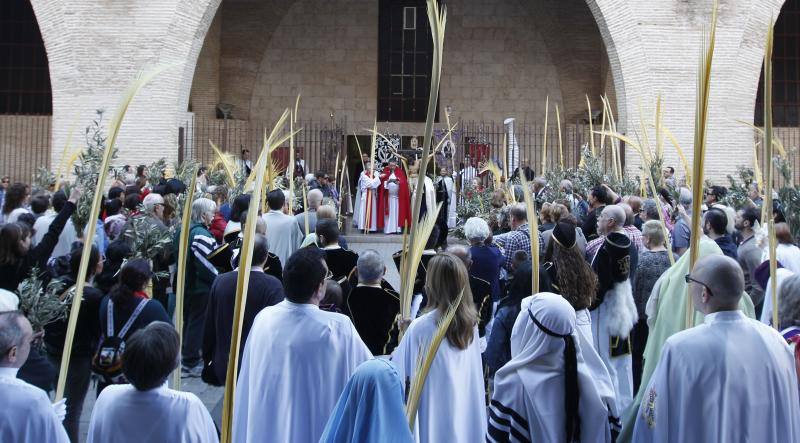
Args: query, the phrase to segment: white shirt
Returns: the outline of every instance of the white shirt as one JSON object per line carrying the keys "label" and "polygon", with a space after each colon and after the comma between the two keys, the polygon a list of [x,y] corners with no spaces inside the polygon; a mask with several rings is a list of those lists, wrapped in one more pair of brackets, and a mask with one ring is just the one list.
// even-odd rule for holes
{"label": "white shirt", "polygon": [[798,384],[793,355],[781,335],[771,328],[747,317],[739,310],[719,312],[707,315],[704,324],[676,333],[666,341],[651,381],[647,387],[636,420],[632,438],[636,442],[800,442],[800,400],[798,396]]}
{"label": "white shirt", "polygon": [[18,368],[0,368],[0,413],[0,442],[27,443],[69,443],[69,439],[64,428],[55,413],[47,394],[42,390],[21,380],[16,378]]}
{"label": "white shirt", "polygon": [[[448,442],[452,443],[484,441],[487,425],[485,395],[478,330],[476,325],[473,334],[473,338],[469,346],[463,350],[451,345],[446,338],[442,341],[432,364],[422,391],[414,431],[419,442],[424,443]],[[413,380],[416,370],[419,353],[426,351],[437,329],[437,322],[440,317],[438,309],[423,315],[412,322],[392,356],[392,360],[396,364],[401,381],[406,385],[406,378]]]}
{"label": "white shirt", "polygon": [[317,442],[322,434],[331,412],[351,375],[359,365],[373,356],[360,338],[349,318],[341,314],[322,311],[314,304],[299,304],[284,300],[278,304],[264,309],[256,316],[245,347],[234,400],[233,442]]}
{"label": "white shirt", "polygon": [[93,409],[86,443],[98,442],[107,443],[195,443],[218,442],[217,432],[211,416],[203,403],[193,393],[176,391],[168,388],[165,382],[163,386],[146,391],[139,391],[129,384],[108,386],[99,396]]}

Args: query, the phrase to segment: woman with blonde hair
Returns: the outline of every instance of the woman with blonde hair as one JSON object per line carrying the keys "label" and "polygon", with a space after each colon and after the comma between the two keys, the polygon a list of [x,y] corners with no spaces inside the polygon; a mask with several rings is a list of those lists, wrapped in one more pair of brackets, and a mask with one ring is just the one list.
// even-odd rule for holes
{"label": "woman with blonde hair", "polygon": [[411,323],[393,355],[401,379],[407,391],[415,376],[418,359],[424,356],[436,332],[439,321],[463,291],[463,295],[450,325],[447,330],[433,361],[421,394],[416,422],[414,429],[420,443],[445,441],[454,442],[472,442],[482,440],[486,430],[486,410],[480,349],[477,324],[478,314],[472,301],[467,270],[460,259],[450,253],[440,253],[433,257],[428,264],[425,286],[428,302],[428,311]]}

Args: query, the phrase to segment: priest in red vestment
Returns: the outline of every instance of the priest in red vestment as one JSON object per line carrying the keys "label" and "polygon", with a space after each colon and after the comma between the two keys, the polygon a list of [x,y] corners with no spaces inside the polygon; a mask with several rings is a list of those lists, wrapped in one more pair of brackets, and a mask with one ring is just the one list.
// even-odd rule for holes
{"label": "priest in red vestment", "polygon": [[384,233],[388,234],[395,233],[401,233],[404,226],[410,225],[410,197],[408,181],[404,171],[398,166],[396,161],[390,161],[388,165],[384,168],[380,176],[381,184],[378,190],[378,229],[383,229]]}

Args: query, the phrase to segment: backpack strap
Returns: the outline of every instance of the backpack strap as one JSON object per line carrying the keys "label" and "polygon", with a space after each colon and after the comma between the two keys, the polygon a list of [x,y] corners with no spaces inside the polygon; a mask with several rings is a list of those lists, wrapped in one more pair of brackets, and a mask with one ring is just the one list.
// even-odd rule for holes
{"label": "backpack strap", "polygon": [[144,308],[148,301],[148,299],[142,299],[137,306],[132,314],[122,328],[119,333],[119,338],[124,338],[129,329],[131,328],[134,322]]}
{"label": "backpack strap", "polygon": [[113,306],[113,302],[110,297],[107,306],[107,320],[106,337],[110,337],[114,336],[114,329]]}

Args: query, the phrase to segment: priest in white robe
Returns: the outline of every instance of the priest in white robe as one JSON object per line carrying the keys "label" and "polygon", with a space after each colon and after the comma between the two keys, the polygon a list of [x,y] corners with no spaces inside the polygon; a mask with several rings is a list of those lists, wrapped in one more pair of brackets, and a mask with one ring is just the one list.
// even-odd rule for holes
{"label": "priest in white robe", "polygon": [[180,442],[185,443],[217,443],[218,439],[215,425],[207,409],[200,399],[192,393],[177,391],[168,388],[167,379],[177,366],[180,349],[180,340],[174,326],[164,322],[153,322],[143,329],[139,330],[128,339],[122,359],[122,370],[130,384],[112,385],[103,390],[93,408],[87,439],[87,443],[139,443],[143,442],[162,443]]}
{"label": "priest in white robe", "polygon": [[515,322],[511,337],[511,360],[496,372],[486,442],[524,441],[569,442],[575,441],[604,443],[611,441],[607,407],[590,369],[584,361],[579,341],[576,314],[569,302],[559,295],[551,293],[539,293],[522,300],[520,313]]}
{"label": "priest in white robe", "polygon": [[442,180],[444,181],[446,189],[448,193],[448,206],[447,225],[449,229],[455,228],[457,220],[457,215],[456,211],[457,205],[456,186],[453,178],[445,172],[447,174],[442,176]]}
{"label": "priest in white robe", "polygon": [[360,174],[358,185],[360,193],[359,209],[358,214],[358,224],[357,226],[360,231],[367,229],[371,232],[378,230],[378,193],[377,191],[381,184],[381,180],[377,173],[371,170],[371,165],[369,162],[365,164],[365,170]]}
{"label": "priest in white robe", "polygon": [[738,307],[744,285],[742,270],[736,261],[725,256],[711,255],[698,261],[688,276],[689,292],[696,309],[706,316],[704,324],[677,333],[667,339],[653,375],[646,389],[636,418],[633,437],[634,442],[731,442],[735,441],[784,442],[800,442],[800,402],[793,356],[782,336],[771,328],[747,317]]}
{"label": "priest in white robe", "polygon": [[[18,443],[69,443],[69,438],[61,422],[63,415],[59,418],[46,392],[17,378],[17,372],[27,359],[34,336],[30,323],[19,311],[0,312],[0,350],[5,353],[0,358],[0,441]],[[62,413],[66,413],[65,406]]]}
{"label": "priest in white robe", "polygon": [[323,311],[317,307],[324,297],[328,270],[322,252],[316,248],[303,248],[290,257],[283,270],[286,300],[276,305],[265,308],[256,317],[248,337],[241,363],[236,391],[233,418],[233,440],[237,442],[318,442],[341,393],[357,366],[372,357],[349,318],[341,314]]}

